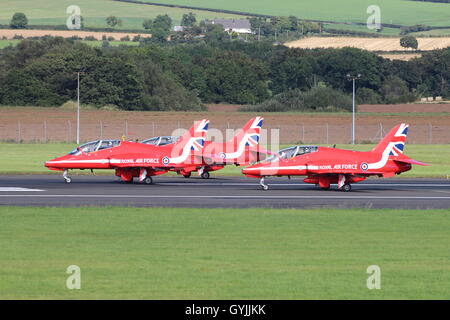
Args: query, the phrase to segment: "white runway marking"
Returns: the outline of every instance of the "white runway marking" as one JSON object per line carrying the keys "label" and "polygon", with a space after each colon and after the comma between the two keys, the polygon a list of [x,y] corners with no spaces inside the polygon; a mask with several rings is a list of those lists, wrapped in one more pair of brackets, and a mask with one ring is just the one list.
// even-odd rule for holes
{"label": "white runway marking", "polygon": [[351,199],[355,200],[362,199],[376,199],[397,200],[401,199],[408,200],[425,200],[429,199],[440,200],[450,200],[450,196],[343,196],[312,196],[314,195],[306,196],[291,196],[285,195],[275,196],[265,195],[257,196],[247,195],[249,196],[233,195],[228,196],[226,195],[103,195],[95,195],[91,194],[87,195],[68,195],[58,194],[54,195],[44,194],[33,195],[25,194],[21,195],[15,194],[10,195],[0,195],[0,197],[17,197],[50,198],[186,198],[184,199],[194,198],[217,199],[217,198],[226,199],[342,199],[347,200]]}
{"label": "white runway marking", "polygon": [[[155,184],[162,185],[168,185],[179,186],[188,185],[211,186],[259,186],[259,183],[220,183],[188,182],[183,183],[181,182],[160,182],[156,181]],[[377,186],[386,187],[390,186],[401,187],[450,187],[450,184],[422,184],[400,183],[361,183],[359,184],[352,184],[352,186]],[[301,182],[297,183],[270,183],[270,179],[269,181],[265,181],[271,186],[299,186],[310,187],[314,184],[306,184]]]}
{"label": "white runway marking", "polygon": [[41,192],[46,190],[38,189],[33,189],[18,187],[0,187],[0,192]]}

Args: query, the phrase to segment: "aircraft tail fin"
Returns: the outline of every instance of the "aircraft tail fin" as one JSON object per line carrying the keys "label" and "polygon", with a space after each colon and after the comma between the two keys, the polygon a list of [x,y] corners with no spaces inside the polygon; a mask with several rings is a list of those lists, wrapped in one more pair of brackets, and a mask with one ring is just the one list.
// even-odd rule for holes
{"label": "aircraft tail fin", "polygon": [[181,137],[176,143],[176,149],[181,149],[190,148],[191,151],[201,151],[204,147],[206,135],[208,130],[209,120],[204,119],[196,122],[194,124],[188,131],[184,133]]}
{"label": "aircraft tail fin", "polygon": [[379,143],[376,147],[372,149],[372,152],[383,154],[385,152],[389,152],[389,155],[395,156],[402,155],[403,153],[409,126],[408,124],[403,123],[394,127]]}
{"label": "aircraft tail fin", "polygon": [[249,120],[241,129],[236,132],[235,136],[231,140],[227,142],[228,145],[226,149],[229,150],[233,150],[237,151],[244,139],[245,141],[245,146],[253,147],[259,144],[260,136],[263,123],[264,119],[263,117],[258,116]]}

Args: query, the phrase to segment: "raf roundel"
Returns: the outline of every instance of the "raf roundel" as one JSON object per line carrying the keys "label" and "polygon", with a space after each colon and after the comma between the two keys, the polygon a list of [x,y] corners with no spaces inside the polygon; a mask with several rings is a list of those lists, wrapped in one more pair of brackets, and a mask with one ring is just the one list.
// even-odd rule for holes
{"label": "raf roundel", "polygon": [[226,154],[224,152],[220,152],[219,155],[220,158],[225,159],[226,158]]}
{"label": "raf roundel", "polygon": [[164,165],[168,165],[170,163],[170,159],[168,157],[164,157],[162,160],[162,162]]}
{"label": "raf roundel", "polygon": [[360,168],[362,168],[360,169],[364,171],[368,170],[368,164],[366,163],[361,163]]}

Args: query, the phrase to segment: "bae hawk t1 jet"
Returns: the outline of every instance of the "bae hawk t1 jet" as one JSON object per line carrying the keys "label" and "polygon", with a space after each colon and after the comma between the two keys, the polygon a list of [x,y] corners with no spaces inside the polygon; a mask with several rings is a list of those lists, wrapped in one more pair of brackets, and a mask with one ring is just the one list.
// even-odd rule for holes
{"label": "bae hawk t1 jet", "polygon": [[408,124],[399,124],[391,130],[383,140],[374,148],[370,151],[364,152],[317,146],[294,146],[283,150],[261,162],[243,169],[242,173],[249,177],[260,178],[260,184],[264,190],[268,190],[268,185],[264,183],[264,178],[268,176],[306,176],[303,182],[314,184],[325,190],[330,188],[330,184],[337,184],[339,190],[350,191],[352,183],[356,183],[364,180],[370,176],[389,177],[403,173],[411,169],[412,165],[428,165],[412,159],[403,154],[405,144],[408,131]]}
{"label": "bae hawk t1 jet", "polygon": [[195,123],[177,142],[170,144],[158,146],[154,145],[132,142],[116,140],[99,140],[90,142],[80,146],[64,156],[45,162],[45,166],[52,170],[56,170],[63,171],[63,176],[66,183],[70,183],[72,180],[68,175],[68,169],[114,169],[116,176],[120,177],[122,181],[131,182],[137,176],[141,182],[148,184],[153,183],[152,176],[163,174],[169,171],[175,171],[181,174],[186,175],[200,167],[203,162],[202,156],[206,134],[208,129],[209,121],[205,119]]}

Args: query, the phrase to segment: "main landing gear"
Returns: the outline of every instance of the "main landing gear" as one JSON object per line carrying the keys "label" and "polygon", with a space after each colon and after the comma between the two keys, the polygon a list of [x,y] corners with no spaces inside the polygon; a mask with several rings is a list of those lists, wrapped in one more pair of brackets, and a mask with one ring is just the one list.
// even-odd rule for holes
{"label": "main landing gear", "polygon": [[68,176],[68,171],[66,168],[63,173],[63,177],[65,181],[65,183],[70,184],[72,181],[71,177]]}
{"label": "main landing gear", "polygon": [[260,184],[263,190],[266,191],[270,188],[269,187],[268,185],[264,183],[264,179],[266,178],[262,177],[260,180]]}
{"label": "main landing gear", "polygon": [[141,182],[148,185],[153,184],[153,179],[149,176],[148,176]]}
{"label": "main landing gear", "polygon": [[208,171],[203,171],[205,172],[201,173],[201,178],[204,179],[209,179],[210,177],[210,175]]}

